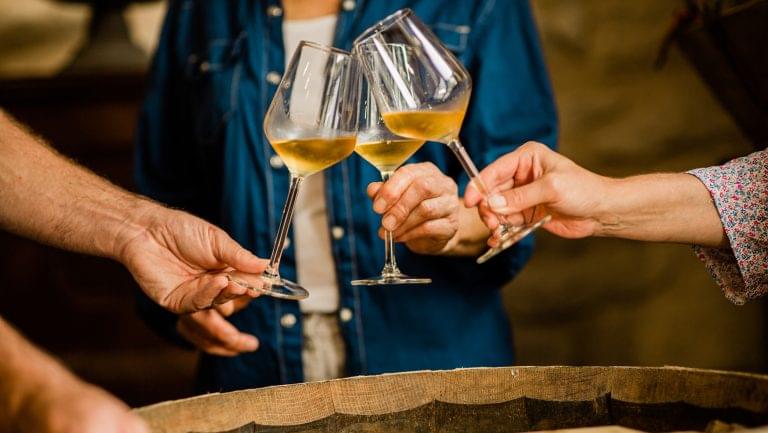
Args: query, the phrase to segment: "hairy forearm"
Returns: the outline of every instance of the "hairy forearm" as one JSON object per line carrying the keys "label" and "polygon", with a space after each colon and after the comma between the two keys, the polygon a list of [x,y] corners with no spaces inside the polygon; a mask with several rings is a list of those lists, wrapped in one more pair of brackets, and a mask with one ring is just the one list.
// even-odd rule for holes
{"label": "hairy forearm", "polygon": [[157,205],[119,188],[64,157],[19,125],[11,118],[0,110],[0,227],[24,236],[59,247],[80,252],[116,258],[121,244],[125,240],[137,235],[141,229],[134,222],[137,215],[145,214]]}
{"label": "hairy forearm", "polygon": [[39,350],[29,343],[0,317],[0,431],[14,431],[12,427],[20,417],[24,416],[22,412],[29,399],[38,394],[40,390],[50,386],[76,382],[76,378],[67,370],[56,361]]}
{"label": "hairy forearm", "polygon": [[715,247],[726,246],[727,242],[717,210],[705,186],[696,177],[683,173],[675,174],[655,174],[636,176],[624,179],[609,179],[597,213],[599,224],[595,236],[616,237],[648,241],[684,243]]}

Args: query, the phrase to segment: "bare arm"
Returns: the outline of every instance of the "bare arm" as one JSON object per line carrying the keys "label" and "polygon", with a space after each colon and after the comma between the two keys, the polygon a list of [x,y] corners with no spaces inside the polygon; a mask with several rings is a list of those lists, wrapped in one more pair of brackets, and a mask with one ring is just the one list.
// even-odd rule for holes
{"label": "bare arm", "polygon": [[0,318],[0,431],[11,432],[63,433],[76,431],[86,433],[147,433],[147,428],[139,418],[131,413],[128,407],[102,390],[80,381],[56,361],[31,345]]}
{"label": "bare arm", "polygon": [[256,293],[228,281],[224,272],[234,269],[250,273],[261,273],[267,263],[241,247],[219,228],[189,214],[167,208],[140,196],[125,191],[64,157],[36,138],[0,110],[0,227],[51,245],[75,251],[112,258],[123,263],[148,295],[162,306],[175,312],[192,312],[223,303],[243,295],[254,297]]}
{"label": "bare arm", "polygon": [[121,246],[141,232],[142,228],[131,216],[152,211],[157,205],[142,199],[115,186],[62,156],[24,129],[0,110],[0,227],[30,238],[56,246],[80,252],[118,259]]}
{"label": "bare arm", "polygon": [[599,224],[595,236],[617,237],[637,240],[691,244],[714,247],[727,246],[727,240],[718,213],[706,188],[696,177],[683,173],[672,173],[668,174],[649,174],[608,181],[606,199],[600,208]]}
{"label": "bare arm", "polygon": [[469,187],[464,202],[469,206],[479,205],[482,218],[492,230],[499,224],[491,209],[506,215],[514,222],[523,220],[522,212],[538,205],[544,206],[554,217],[544,228],[562,237],[575,238],[590,236],[618,237],[638,240],[685,243],[716,247],[728,245],[718,213],[706,188],[698,179],[688,174],[651,174],[619,179],[613,179],[592,173],[539,143],[529,143],[499,159],[484,170],[481,175],[491,190],[502,191],[485,203],[476,189]]}

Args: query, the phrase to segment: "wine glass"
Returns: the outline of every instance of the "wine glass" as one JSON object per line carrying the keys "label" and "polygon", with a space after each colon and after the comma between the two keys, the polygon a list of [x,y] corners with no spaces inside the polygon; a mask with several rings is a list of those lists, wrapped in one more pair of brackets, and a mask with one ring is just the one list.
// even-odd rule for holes
{"label": "wine glass", "polygon": [[354,151],[358,118],[360,87],[360,75],[349,52],[302,40],[297,48],[278,87],[264,119],[264,132],[269,142],[288,168],[290,175],[290,187],[273,247],[268,267],[260,277],[235,271],[229,274],[230,281],[281,299],[305,299],[309,293],[298,284],[280,277],[279,268],[287,234],[293,217],[294,207],[300,184],[304,178],[325,169],[346,158]]}
{"label": "wine glass", "polygon": [[[471,78],[465,68],[420,19],[408,8],[396,12],[373,26],[356,39],[354,46],[354,54],[361,64],[364,73],[372,90],[386,126],[395,134],[408,138],[441,142],[447,145],[457,157],[472,182],[486,200],[493,191],[489,191],[479,176],[478,170],[459,140],[459,133],[469,101],[472,86]],[[483,263],[515,243],[551,219],[548,214],[537,220],[535,207],[521,225],[511,225],[503,215],[497,215],[500,225],[496,234],[500,241],[498,246],[490,249],[476,260]],[[400,66],[388,45],[402,44],[412,48],[406,67]]]}
{"label": "wine glass", "polygon": [[[384,123],[370,88],[363,80],[363,86],[359,124],[355,152],[379,170],[383,182],[387,181],[395,171],[423,145],[426,140],[401,137],[392,133]],[[352,281],[351,285],[384,285],[407,284],[428,284],[432,282],[430,278],[416,278],[403,274],[398,268],[395,256],[393,233],[386,229],[385,234],[385,256],[384,265],[380,276]],[[407,65],[406,59],[411,49],[403,44],[393,44],[389,46],[394,59],[401,65]],[[407,70],[401,73],[408,74]]]}

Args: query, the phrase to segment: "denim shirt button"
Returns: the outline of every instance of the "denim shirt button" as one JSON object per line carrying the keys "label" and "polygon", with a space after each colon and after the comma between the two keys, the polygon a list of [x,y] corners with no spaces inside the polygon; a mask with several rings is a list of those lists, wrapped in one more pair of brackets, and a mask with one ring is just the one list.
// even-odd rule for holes
{"label": "denim shirt button", "polygon": [[291,328],[296,325],[297,321],[296,315],[289,313],[284,315],[280,318],[280,323],[282,327],[287,328]]}
{"label": "denim shirt button", "polygon": [[344,236],[345,232],[343,228],[339,226],[333,226],[331,230],[331,234],[334,240],[341,240]]}
{"label": "denim shirt button", "polygon": [[274,85],[278,85],[280,82],[281,78],[281,74],[275,71],[271,71],[265,75],[267,76],[265,77],[267,82]]}
{"label": "denim shirt button", "polygon": [[344,0],[342,3],[342,9],[345,11],[350,11],[354,10],[356,6],[356,2],[353,0]]}
{"label": "denim shirt button", "polygon": [[290,247],[291,243],[290,238],[285,237],[283,248],[286,249]]}
{"label": "denim shirt button", "polygon": [[283,10],[281,7],[272,5],[267,8],[267,15],[271,17],[278,17],[282,16],[283,12]]}
{"label": "denim shirt button", "polygon": [[353,313],[351,309],[345,307],[341,309],[339,313],[339,317],[342,322],[346,323],[352,320],[353,316]]}
{"label": "denim shirt button", "polygon": [[269,162],[270,166],[274,169],[281,169],[284,167],[284,163],[280,157],[280,156],[276,155],[272,155],[269,160]]}

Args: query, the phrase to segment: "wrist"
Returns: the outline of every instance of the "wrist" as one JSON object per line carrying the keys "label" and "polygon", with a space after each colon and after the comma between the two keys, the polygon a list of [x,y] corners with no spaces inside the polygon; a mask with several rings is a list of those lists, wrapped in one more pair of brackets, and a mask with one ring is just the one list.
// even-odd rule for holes
{"label": "wrist", "polygon": [[466,208],[460,204],[458,216],[458,229],[451,240],[448,241],[439,255],[452,256],[477,256],[484,252],[487,248],[487,242],[490,235],[490,232],[482,221],[476,208]]}
{"label": "wrist", "polygon": [[167,211],[167,209],[160,205],[144,198],[136,196],[126,210],[126,214],[118,226],[113,236],[113,241],[109,247],[108,256],[117,261],[125,262],[127,252],[131,243],[140,238],[153,226],[154,222],[158,217],[160,213]]}
{"label": "wrist", "polygon": [[602,237],[609,237],[616,236],[621,233],[626,223],[626,219],[620,201],[623,195],[624,184],[627,179],[620,179],[598,176],[598,184],[599,186],[595,192],[597,199],[593,216],[595,227],[593,236]]}

